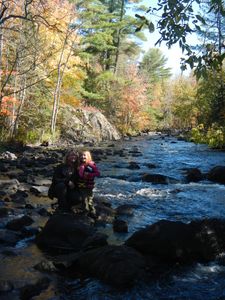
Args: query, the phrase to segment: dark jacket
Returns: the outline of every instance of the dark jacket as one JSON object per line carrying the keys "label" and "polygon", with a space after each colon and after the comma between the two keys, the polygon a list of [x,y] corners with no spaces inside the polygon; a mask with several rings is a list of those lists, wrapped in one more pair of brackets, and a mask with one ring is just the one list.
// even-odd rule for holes
{"label": "dark jacket", "polygon": [[70,180],[71,181],[75,184],[75,188],[77,188],[78,178],[78,173],[76,169],[72,172],[68,165],[64,164],[60,164],[55,168],[52,180],[52,183],[49,189],[48,194],[49,198],[53,199],[53,198],[57,196],[56,194],[55,196],[55,186],[59,184],[65,184],[66,187]]}

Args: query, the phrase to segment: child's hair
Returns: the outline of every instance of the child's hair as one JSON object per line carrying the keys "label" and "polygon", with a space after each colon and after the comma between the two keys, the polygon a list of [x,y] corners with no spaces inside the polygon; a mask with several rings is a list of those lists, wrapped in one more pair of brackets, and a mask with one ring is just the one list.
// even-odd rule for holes
{"label": "child's hair", "polygon": [[91,161],[92,161],[92,156],[90,152],[91,151],[82,151],[80,154],[80,158],[82,155],[83,154],[87,155],[86,156],[86,163],[87,163]]}

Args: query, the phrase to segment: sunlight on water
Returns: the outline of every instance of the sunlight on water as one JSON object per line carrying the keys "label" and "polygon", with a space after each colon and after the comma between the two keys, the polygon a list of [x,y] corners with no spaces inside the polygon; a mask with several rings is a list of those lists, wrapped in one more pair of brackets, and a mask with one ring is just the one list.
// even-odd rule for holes
{"label": "sunlight on water", "polygon": [[169,191],[165,190],[167,191],[153,189],[149,188],[145,188],[140,190],[139,190],[135,193],[138,195],[144,196],[147,197],[154,197],[161,198],[167,196],[169,193]]}

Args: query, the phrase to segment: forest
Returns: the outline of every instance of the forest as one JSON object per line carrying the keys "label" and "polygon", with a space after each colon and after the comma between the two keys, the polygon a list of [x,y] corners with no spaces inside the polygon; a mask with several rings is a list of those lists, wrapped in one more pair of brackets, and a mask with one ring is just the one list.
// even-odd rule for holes
{"label": "forest", "polygon": [[[207,0],[203,1],[158,0],[155,7],[150,7],[151,1],[145,1],[145,5],[139,0],[70,0],[2,0],[0,6],[0,142],[12,140],[28,143],[57,140],[60,136],[63,119],[61,108],[67,104],[75,108],[85,108],[102,112],[123,136],[158,130],[177,130],[188,133],[190,139],[198,143],[205,143],[216,148],[225,148],[225,72],[223,62],[224,57],[225,9],[223,1],[217,0],[211,1]],[[181,62],[181,71],[189,66],[192,70],[188,76],[181,75],[174,77],[167,65],[167,56],[157,47],[151,48],[145,53],[140,44],[146,39],[145,30],[152,32],[158,29],[160,36],[157,46],[164,43],[169,47],[177,42],[185,55]],[[187,36],[196,33],[199,42],[195,45],[189,45]]]}

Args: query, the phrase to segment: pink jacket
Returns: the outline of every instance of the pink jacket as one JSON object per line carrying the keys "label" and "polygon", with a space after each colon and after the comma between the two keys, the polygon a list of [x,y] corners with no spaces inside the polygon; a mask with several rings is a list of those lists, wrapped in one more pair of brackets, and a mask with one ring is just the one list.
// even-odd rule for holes
{"label": "pink jacket", "polygon": [[80,188],[84,188],[93,189],[94,187],[94,178],[100,176],[100,173],[96,165],[92,160],[91,162],[90,162],[86,164],[82,164],[79,168],[79,176],[78,185]]}

